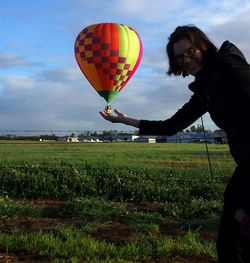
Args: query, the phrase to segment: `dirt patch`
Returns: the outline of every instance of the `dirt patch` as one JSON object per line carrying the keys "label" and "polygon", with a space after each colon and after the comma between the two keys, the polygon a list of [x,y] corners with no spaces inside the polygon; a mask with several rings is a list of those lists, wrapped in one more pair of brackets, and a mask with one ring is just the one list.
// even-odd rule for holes
{"label": "dirt patch", "polygon": [[47,231],[55,228],[61,226],[61,227],[76,226],[82,223],[82,221],[68,218],[62,218],[60,213],[65,202],[60,200],[16,200],[14,201],[22,202],[28,204],[32,204],[40,208],[42,212],[40,217],[21,217],[9,219],[4,220],[0,221],[0,230],[5,233],[10,233],[12,229],[16,228],[26,232],[39,231]]}
{"label": "dirt patch", "polygon": [[152,259],[141,261],[139,262],[142,263],[215,263],[219,262],[215,259],[212,259],[206,256],[200,255],[202,256],[178,256],[166,258],[167,257],[161,257],[157,259]]}
{"label": "dirt patch", "polygon": [[3,263],[40,263],[47,263],[52,261],[53,260],[47,257],[43,257],[38,255],[29,255],[24,253],[16,254],[5,252],[7,253],[1,253],[0,251],[0,262]]}
{"label": "dirt patch", "polygon": [[[118,243],[124,243],[133,240],[133,226],[129,224],[129,221],[125,218],[116,220],[111,221],[110,223],[95,230],[89,233],[90,235],[99,240],[100,240],[117,244]],[[182,229],[178,224],[164,220],[158,222],[159,227],[158,236],[170,236],[174,237],[186,235],[187,231]],[[217,235],[217,231],[213,230],[204,230],[206,229],[198,231],[199,238],[204,241],[208,241],[215,242]]]}
{"label": "dirt patch", "polygon": [[[53,258],[44,257],[36,255],[29,254],[25,254],[1,253],[0,251],[0,262],[3,263],[48,263],[52,262]],[[215,263],[219,262],[215,259],[212,259],[205,256],[198,256],[186,257],[177,256],[170,258],[162,257],[155,259],[151,259],[139,261],[135,261],[135,263]],[[89,261],[81,261],[81,263],[86,263]]]}
{"label": "dirt patch", "polygon": [[10,219],[0,222],[0,230],[5,233],[10,233],[12,229],[16,228],[26,232],[40,231],[45,231],[53,229],[59,226],[65,227],[70,226],[75,226],[82,223],[82,221],[80,220],[66,219],[59,218],[61,219],[53,218],[33,218],[19,217],[21,218]]}
{"label": "dirt patch", "polygon": [[117,221],[113,221],[108,224],[102,227],[97,229],[94,231],[89,233],[91,236],[98,240],[100,240],[116,244],[124,243],[129,241],[131,240],[132,228],[129,224]]}
{"label": "dirt patch", "polygon": [[[158,222],[159,226],[159,230],[161,235],[166,236],[181,236],[186,234],[187,233],[187,229],[183,229],[181,225],[177,223],[172,222],[167,220],[160,220],[162,221]],[[198,231],[197,232],[201,240],[214,242],[216,240],[217,236],[217,232],[216,230],[206,229],[202,229]]]}

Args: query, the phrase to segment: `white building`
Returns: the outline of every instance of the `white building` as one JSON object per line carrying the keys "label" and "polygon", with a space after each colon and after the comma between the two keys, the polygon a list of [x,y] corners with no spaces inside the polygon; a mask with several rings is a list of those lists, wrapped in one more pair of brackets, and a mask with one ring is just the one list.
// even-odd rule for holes
{"label": "white building", "polygon": [[67,142],[79,142],[79,141],[78,137],[67,137]]}

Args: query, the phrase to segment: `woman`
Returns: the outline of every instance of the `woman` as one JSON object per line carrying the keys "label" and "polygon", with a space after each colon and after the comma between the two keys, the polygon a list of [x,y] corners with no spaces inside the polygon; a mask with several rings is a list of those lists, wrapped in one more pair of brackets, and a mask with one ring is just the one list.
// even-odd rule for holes
{"label": "woman", "polygon": [[99,113],[108,121],[127,124],[139,128],[140,134],[155,135],[172,135],[186,128],[208,111],[215,124],[226,132],[228,139],[231,152],[237,165],[224,194],[224,205],[219,230],[217,244],[218,257],[220,262],[235,263],[238,261],[235,251],[239,234],[239,227],[234,217],[235,211],[241,208],[249,209],[250,203],[250,196],[248,189],[250,189],[250,138],[249,134],[250,126],[250,67],[247,62],[242,53],[238,48],[228,41],[224,42],[218,51],[214,45],[202,31],[194,26],[180,26],[170,35],[167,47],[167,53],[169,60],[168,75],[181,75],[184,77],[190,74],[194,76],[195,80],[188,87],[194,93],[189,101],[169,119],[162,121],[139,120],[131,118],[119,111],[115,109],[116,116],[109,115],[104,111]]}

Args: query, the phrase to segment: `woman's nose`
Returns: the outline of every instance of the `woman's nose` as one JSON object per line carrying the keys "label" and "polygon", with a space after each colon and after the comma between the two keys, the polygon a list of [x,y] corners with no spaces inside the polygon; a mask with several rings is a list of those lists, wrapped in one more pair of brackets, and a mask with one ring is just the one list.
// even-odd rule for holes
{"label": "woman's nose", "polygon": [[193,59],[187,56],[184,56],[183,59],[183,64],[189,64],[192,60]]}

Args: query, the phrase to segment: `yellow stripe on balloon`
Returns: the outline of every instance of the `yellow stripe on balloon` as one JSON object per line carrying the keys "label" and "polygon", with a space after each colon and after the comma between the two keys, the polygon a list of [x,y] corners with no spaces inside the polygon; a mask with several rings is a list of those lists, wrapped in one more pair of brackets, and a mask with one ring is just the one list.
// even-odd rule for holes
{"label": "yellow stripe on balloon", "polygon": [[130,50],[131,51],[127,54],[127,58],[126,60],[130,65],[130,69],[132,69],[136,63],[137,58],[139,53],[139,47],[140,47],[137,35],[136,34],[133,30],[129,29],[127,26],[123,28],[125,29],[127,33],[128,43],[129,43],[128,50]]}

